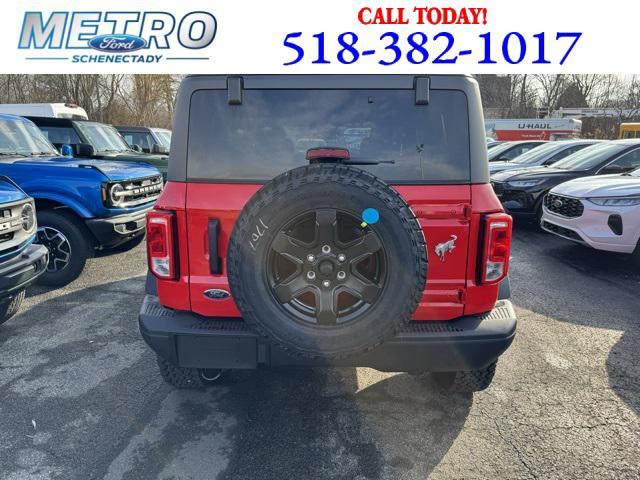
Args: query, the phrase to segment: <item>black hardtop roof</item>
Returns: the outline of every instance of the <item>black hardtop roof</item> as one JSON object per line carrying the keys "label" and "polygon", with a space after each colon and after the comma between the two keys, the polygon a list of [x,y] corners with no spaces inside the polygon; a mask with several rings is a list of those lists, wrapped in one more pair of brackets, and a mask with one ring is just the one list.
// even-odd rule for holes
{"label": "black hardtop roof", "polygon": [[122,125],[114,125],[114,127],[118,130],[123,130],[139,132],[150,132],[153,127],[142,126]]}
{"label": "black hardtop roof", "polygon": [[[72,126],[72,122],[93,123],[102,123],[93,120],[81,119],[76,119],[53,117],[26,116],[24,117],[29,119],[37,125],[48,126]],[[104,123],[103,123],[104,125],[109,125]]]}
{"label": "black hardtop roof", "polygon": [[182,83],[207,84],[208,89],[222,89],[227,88],[227,78],[242,78],[244,89],[261,89],[322,88],[329,89],[333,88],[384,89],[414,89],[416,78],[430,78],[432,89],[457,89],[461,83],[477,83],[471,75],[351,75],[291,75],[269,74],[243,75],[188,75]]}
{"label": "black hardtop roof", "polygon": [[50,126],[72,126],[72,123],[74,120],[66,118],[44,117],[32,116],[24,116],[33,122],[37,125]]}

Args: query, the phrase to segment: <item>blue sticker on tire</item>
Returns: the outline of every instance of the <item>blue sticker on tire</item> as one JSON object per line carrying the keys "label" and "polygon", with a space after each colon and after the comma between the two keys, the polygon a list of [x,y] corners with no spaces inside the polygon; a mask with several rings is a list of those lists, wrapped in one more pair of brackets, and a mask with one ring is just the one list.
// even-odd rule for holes
{"label": "blue sticker on tire", "polygon": [[362,218],[363,222],[360,224],[363,228],[369,225],[373,225],[379,221],[380,215],[377,209],[373,208],[366,208],[362,213]]}

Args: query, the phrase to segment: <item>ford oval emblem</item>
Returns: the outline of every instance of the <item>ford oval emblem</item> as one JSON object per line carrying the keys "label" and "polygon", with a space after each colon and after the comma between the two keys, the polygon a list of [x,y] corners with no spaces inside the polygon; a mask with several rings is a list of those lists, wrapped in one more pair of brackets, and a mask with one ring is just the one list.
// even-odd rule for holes
{"label": "ford oval emblem", "polygon": [[146,41],[142,38],[137,36],[125,34],[107,34],[94,37],[89,42],[90,47],[98,51],[118,53],[135,51],[144,48],[146,45]]}
{"label": "ford oval emblem", "polygon": [[229,292],[225,290],[221,289],[209,289],[204,291],[204,296],[209,299],[214,300],[223,300],[228,298],[231,296]]}

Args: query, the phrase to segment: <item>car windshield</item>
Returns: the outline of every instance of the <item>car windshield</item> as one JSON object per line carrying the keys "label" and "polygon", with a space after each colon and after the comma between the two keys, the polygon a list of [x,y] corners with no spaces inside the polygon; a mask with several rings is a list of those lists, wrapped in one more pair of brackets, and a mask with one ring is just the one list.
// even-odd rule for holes
{"label": "car windshield", "polygon": [[0,121],[0,156],[23,156],[46,155],[58,155],[57,151],[46,138],[43,134],[34,124],[20,120],[8,120],[4,119]]}
{"label": "car windshield", "polygon": [[640,177],[640,168],[637,169],[633,171],[627,173],[629,174],[627,175],[635,177]]}
{"label": "car windshield", "polygon": [[153,129],[154,132],[161,143],[164,147],[168,149],[170,148],[171,140],[171,136],[172,132],[168,130],[158,129]]}
{"label": "car windshield", "polygon": [[586,148],[575,153],[555,163],[552,167],[566,170],[579,171],[583,171],[588,170],[597,166],[602,162],[621,152],[629,147],[629,144],[625,143],[610,142],[610,143],[597,144]]}
{"label": "car windshield", "polygon": [[512,147],[515,144],[512,142],[506,142],[497,145],[491,148],[490,147],[489,156],[489,160],[492,160],[497,158],[503,153]]}
{"label": "car windshield", "polygon": [[526,152],[512,160],[513,163],[524,165],[537,165],[549,155],[566,147],[558,142],[552,142],[540,146]]}
{"label": "car windshield", "polygon": [[95,122],[75,122],[76,125],[90,144],[91,144],[96,152],[127,152],[131,150],[116,129],[108,125]]}

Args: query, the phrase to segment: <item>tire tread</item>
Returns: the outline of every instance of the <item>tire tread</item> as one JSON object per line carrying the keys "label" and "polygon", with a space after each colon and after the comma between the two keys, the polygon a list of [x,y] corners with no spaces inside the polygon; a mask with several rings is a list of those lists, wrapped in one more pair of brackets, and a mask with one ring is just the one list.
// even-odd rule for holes
{"label": "tire tread", "polygon": [[198,369],[175,366],[166,360],[160,357],[157,357],[157,363],[163,380],[168,384],[179,389],[201,389],[205,387],[203,380],[200,375]]}
{"label": "tire tread", "polygon": [[437,382],[447,391],[464,393],[467,392],[476,392],[484,390],[489,387],[494,377],[497,363],[495,362],[483,369],[468,371],[451,372],[435,374]]}
{"label": "tire tread", "polygon": [[4,302],[0,306],[0,324],[5,322],[15,315],[18,311],[25,297],[25,290],[22,290],[10,299]]}

